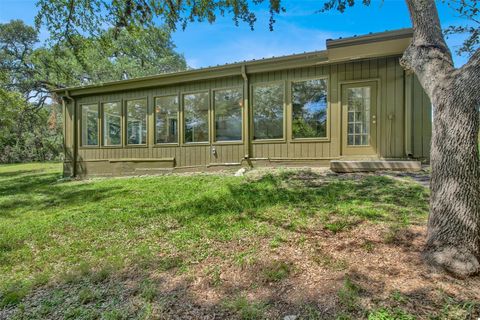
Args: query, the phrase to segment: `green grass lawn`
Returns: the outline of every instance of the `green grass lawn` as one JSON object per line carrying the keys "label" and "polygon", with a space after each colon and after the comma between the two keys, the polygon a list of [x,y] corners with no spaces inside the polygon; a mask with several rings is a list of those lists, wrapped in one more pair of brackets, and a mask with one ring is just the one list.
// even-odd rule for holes
{"label": "green grass lawn", "polygon": [[[106,319],[166,317],[172,310],[164,307],[174,299],[188,299],[178,291],[158,289],[162,282],[166,288],[178,278],[191,287],[201,271],[209,289],[218,294],[216,309],[230,316],[249,319],[266,317],[275,306],[269,299],[249,303],[248,292],[258,291],[264,286],[280,284],[300,273],[296,263],[282,260],[258,268],[260,276],[243,287],[229,290],[225,286],[228,268],[245,269],[251,261],[262,261],[263,256],[292,244],[306,247],[312,234],[323,232],[332,237],[342,237],[363,224],[380,226],[394,232],[412,224],[423,225],[428,211],[428,190],[411,180],[372,175],[353,177],[322,176],[314,172],[293,170],[276,170],[272,173],[249,174],[244,177],[234,177],[231,173],[100,179],[77,181],[61,180],[61,164],[0,165],[0,309],[8,316],[20,318],[65,318]],[[333,270],[343,270],[342,262],[323,259],[323,266],[331,264]]]}

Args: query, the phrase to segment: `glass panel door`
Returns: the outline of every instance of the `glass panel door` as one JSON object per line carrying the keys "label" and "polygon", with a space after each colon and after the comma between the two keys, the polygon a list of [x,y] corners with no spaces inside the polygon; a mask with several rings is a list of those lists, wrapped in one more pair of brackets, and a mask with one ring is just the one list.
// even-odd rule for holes
{"label": "glass panel door", "polygon": [[367,82],[355,83],[342,85],[342,116],[343,120],[342,145],[342,154],[347,155],[376,155],[376,125],[377,127],[376,117],[377,82]]}
{"label": "glass panel door", "polygon": [[370,145],[370,100],[371,92],[370,87],[347,88],[348,121],[348,133],[347,144],[350,146],[366,146]]}

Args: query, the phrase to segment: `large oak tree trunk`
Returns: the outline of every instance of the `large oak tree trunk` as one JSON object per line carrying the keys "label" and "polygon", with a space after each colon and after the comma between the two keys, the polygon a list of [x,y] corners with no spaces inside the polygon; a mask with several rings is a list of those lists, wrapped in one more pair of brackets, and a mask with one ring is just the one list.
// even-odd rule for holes
{"label": "large oak tree trunk", "polygon": [[433,107],[433,130],[431,150],[431,166],[432,170],[430,210],[425,257],[430,264],[460,276],[466,276],[478,273],[480,269],[480,164],[478,145],[480,94],[480,50],[475,53],[467,64],[459,69],[454,69],[452,57],[443,37],[434,0],[406,0],[408,5],[414,29],[413,40],[401,59],[401,63],[405,68],[414,72],[431,100]]}

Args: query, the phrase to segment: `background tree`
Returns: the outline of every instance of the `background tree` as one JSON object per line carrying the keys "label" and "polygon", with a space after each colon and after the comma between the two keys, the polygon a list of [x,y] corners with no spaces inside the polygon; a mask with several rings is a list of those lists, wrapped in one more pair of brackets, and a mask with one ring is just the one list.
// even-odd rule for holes
{"label": "background tree", "polygon": [[[112,29],[108,29],[99,34],[99,37],[72,36],[70,42],[64,41],[52,45],[35,51],[34,62],[39,70],[38,78],[49,79],[49,83],[55,83],[59,86],[83,85],[169,72],[185,70],[187,66],[184,57],[176,52],[168,28],[162,27],[146,27],[128,31],[124,30],[116,32]],[[69,43],[73,41],[74,47]]]}
{"label": "background tree", "polygon": [[35,74],[35,68],[32,62],[32,55],[34,51],[34,47],[38,42],[38,33],[33,27],[25,25],[22,20],[14,20],[5,24],[0,24],[0,71],[3,75],[0,83],[2,88],[7,91],[20,93],[24,98],[28,102],[35,100],[42,104],[46,98],[42,98],[42,94],[49,92],[40,83],[36,83]]}
{"label": "background tree", "polygon": [[37,30],[19,20],[13,20],[8,23],[0,24],[0,162],[41,161],[58,159],[62,150],[61,123],[62,117],[55,97],[51,93],[51,89],[59,87],[88,84],[183,70],[187,68],[184,57],[176,52],[168,27],[140,27],[120,30],[111,28],[102,31],[97,37],[78,35],[73,35],[67,40],[40,44]]}

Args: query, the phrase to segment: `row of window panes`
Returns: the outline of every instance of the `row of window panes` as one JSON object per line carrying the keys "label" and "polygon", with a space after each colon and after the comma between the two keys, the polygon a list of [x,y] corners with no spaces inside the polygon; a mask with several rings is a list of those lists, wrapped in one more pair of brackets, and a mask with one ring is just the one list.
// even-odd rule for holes
{"label": "row of window panes", "polygon": [[[294,139],[303,138],[325,138],[327,135],[327,79],[317,79],[313,80],[292,82],[292,135]],[[258,85],[254,86],[253,93],[253,114],[254,140],[267,139],[284,139],[283,125],[284,121],[284,83],[278,83],[276,84]]]}
{"label": "row of window panes", "polygon": [[[214,96],[215,100],[216,136],[216,141],[242,141],[242,95],[240,90],[236,89],[229,90],[215,91]],[[208,92],[184,95],[185,135],[185,142],[208,142]],[[178,95],[159,97],[155,99],[156,139],[157,144],[178,142],[178,115],[179,106]],[[147,132],[147,103],[145,99],[127,101],[126,106],[127,130],[127,145],[145,145]],[[103,103],[103,119],[104,123],[103,146],[120,146],[122,134],[121,115],[121,108],[120,103]],[[99,113],[97,104],[82,105],[82,146],[98,146],[98,125]]]}
{"label": "row of window panes", "polygon": [[[327,79],[292,82],[292,130],[293,138],[326,138],[327,107]],[[268,139],[282,139],[284,135],[284,86],[282,82],[277,84],[257,85],[253,87],[253,128],[255,140]],[[242,94],[240,89],[214,90],[215,141],[242,141]],[[209,142],[208,117],[209,96],[207,92],[189,94],[183,95],[185,143]],[[159,97],[155,99],[155,139],[157,144],[172,143],[178,143],[178,129],[179,107],[178,95]],[[128,145],[145,145],[147,133],[147,99],[128,100],[126,104],[127,132],[126,141]],[[103,146],[121,146],[122,129],[121,120],[121,107],[120,103],[103,103]],[[99,113],[97,104],[82,105],[82,145],[87,146],[98,146],[98,125]]]}
{"label": "row of window panes", "polygon": [[358,87],[356,88],[350,88],[347,90],[348,108],[348,131],[347,144],[350,146],[365,146],[370,144],[369,139],[369,134],[370,130],[369,126],[370,112],[370,87]]}
{"label": "row of window panes", "polygon": [[[126,142],[130,145],[146,145],[147,121],[147,104],[146,99],[139,99],[137,100],[129,100],[126,104],[127,132]],[[120,146],[122,143],[122,112],[120,103],[117,102],[103,103],[103,146]],[[81,110],[81,120],[82,146],[98,146],[99,118],[98,104],[92,104],[90,105],[82,105]]]}

